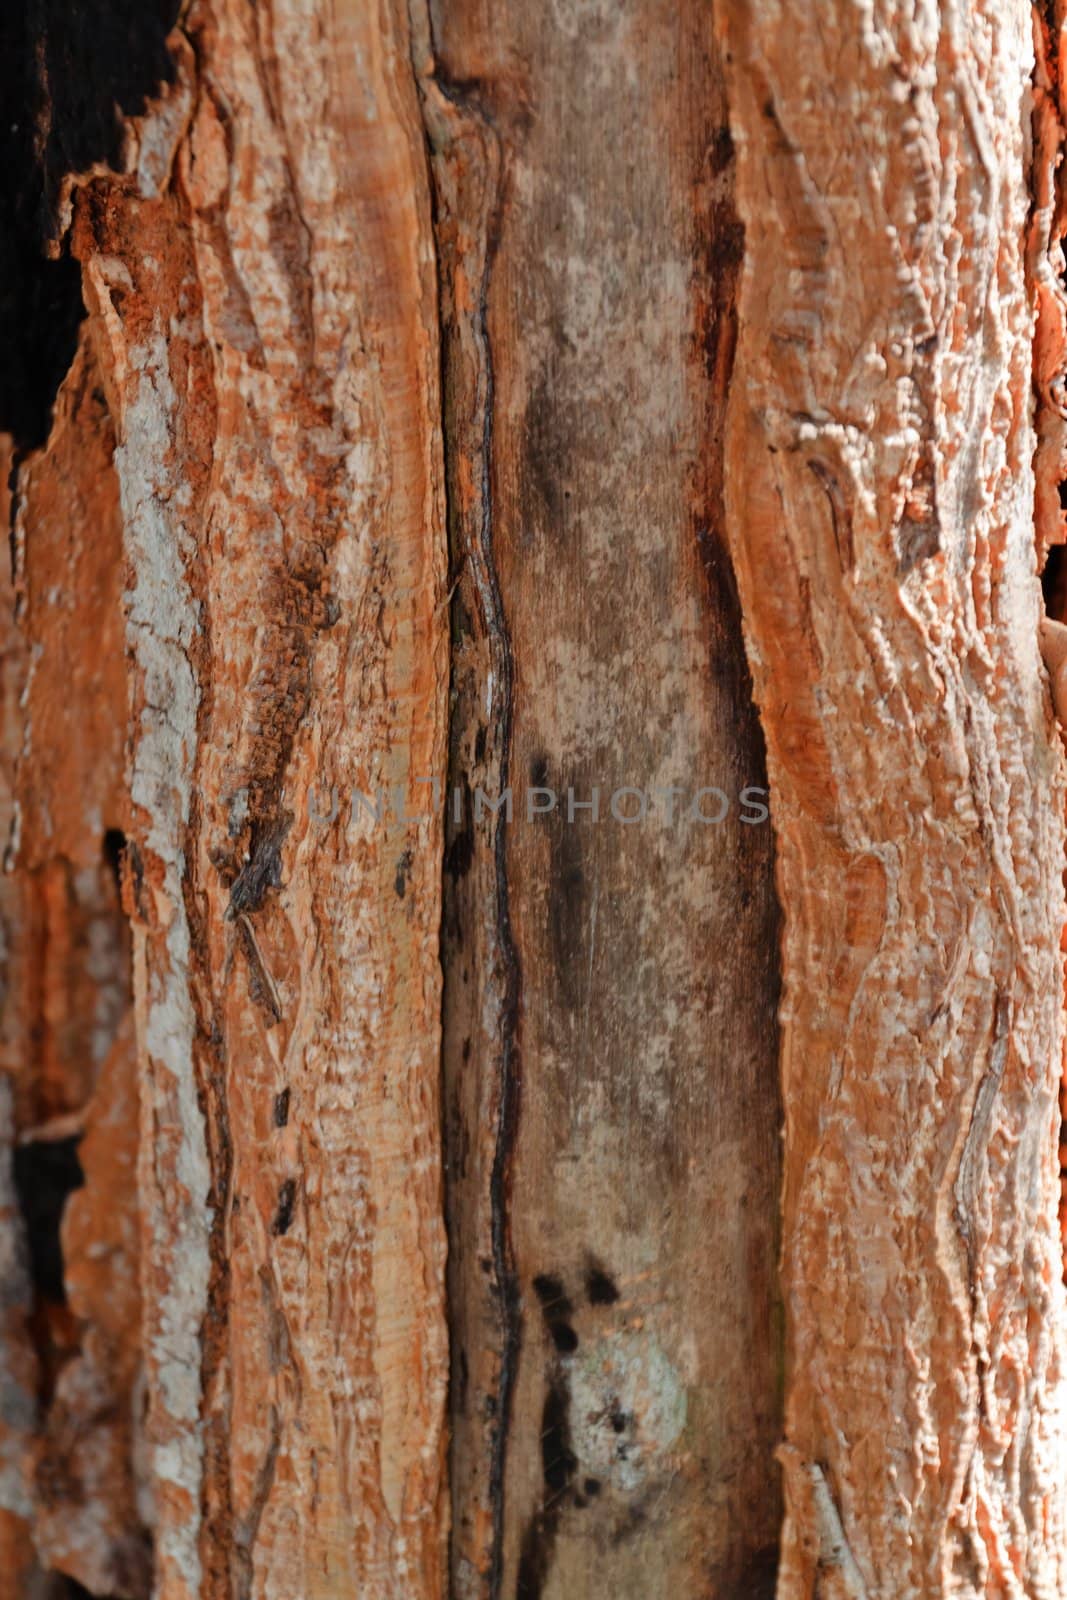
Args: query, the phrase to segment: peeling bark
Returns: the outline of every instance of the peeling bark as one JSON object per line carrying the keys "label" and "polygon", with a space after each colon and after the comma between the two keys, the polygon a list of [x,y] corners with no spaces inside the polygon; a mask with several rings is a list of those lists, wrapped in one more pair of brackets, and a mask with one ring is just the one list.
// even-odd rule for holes
{"label": "peeling bark", "polygon": [[774,0],[499,0],[108,2],[32,1],[0,20],[0,282],[0,464],[13,567],[0,592],[0,1265],[0,1598],[149,1600],[601,1600],[1011,1596],[1056,1600],[1066,1591],[1062,1253],[1056,1213],[1063,1002],[1067,641],[1063,0],[783,8]]}
{"label": "peeling bark", "polygon": [[[397,787],[416,811],[420,777],[441,777],[444,762],[443,541],[435,312],[427,182],[402,10],[343,7],[310,22],[293,8],[194,7],[175,41],[176,81],[129,133],[124,174],[80,184],[73,198],[73,240],[115,426],[125,545],[131,741],[127,893],[133,918],[141,1094],[140,1178],[150,1486],[158,1595],[440,1593],[443,1564],[443,1257],[437,1129],[439,817],[369,830],[349,810],[351,792]],[[401,856],[411,894],[393,887]]]}
{"label": "peeling bark", "polygon": [[[786,1519],[779,1596],[1062,1595],[1067,1579],[1062,1470],[1064,1308],[1056,1220],[1056,1098],[1062,1059],[1064,763],[1038,653],[1040,593],[1035,535],[1025,134],[1033,56],[1029,7],[988,2],[911,12],[827,5],[816,29],[796,29],[778,4],[724,0],[721,12],[739,157],[738,205],[747,235],[727,456],[728,520],[768,753],[785,924],[782,1065],[786,1123],[783,1254],[787,1299]],[[1047,501],[1050,467],[1039,453],[1039,477]]]}

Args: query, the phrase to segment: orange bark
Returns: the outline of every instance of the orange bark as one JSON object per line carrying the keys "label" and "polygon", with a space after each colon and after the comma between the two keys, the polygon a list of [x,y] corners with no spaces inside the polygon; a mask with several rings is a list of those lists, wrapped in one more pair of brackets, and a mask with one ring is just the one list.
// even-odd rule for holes
{"label": "orange bark", "polygon": [[786,1502],[779,1596],[1056,1595],[1067,1585],[1063,1466],[1064,1301],[1057,1219],[1057,1096],[1063,1056],[1064,762],[1040,657],[1031,406],[1032,315],[1024,249],[1028,210],[1024,140],[1033,62],[1029,6],[993,1],[902,16],[888,8],[823,7],[818,30],[797,29],[779,5],[728,0],[723,6],[746,247],[727,457],[727,506],[753,672],[767,741],[785,928],[782,1066],[786,1124],[783,1255],[787,1300]]}

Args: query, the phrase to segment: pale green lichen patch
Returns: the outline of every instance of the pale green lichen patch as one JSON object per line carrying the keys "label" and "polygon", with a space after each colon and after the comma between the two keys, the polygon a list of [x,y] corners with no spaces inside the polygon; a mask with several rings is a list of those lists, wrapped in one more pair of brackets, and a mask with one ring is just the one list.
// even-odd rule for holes
{"label": "pale green lichen patch", "polygon": [[598,1476],[623,1492],[634,1492],[666,1464],[664,1459],[685,1429],[688,1409],[687,1391],[680,1375],[656,1339],[645,1329],[628,1329],[584,1346],[575,1357],[570,1371],[571,1399],[570,1419],[575,1452],[585,1471]]}

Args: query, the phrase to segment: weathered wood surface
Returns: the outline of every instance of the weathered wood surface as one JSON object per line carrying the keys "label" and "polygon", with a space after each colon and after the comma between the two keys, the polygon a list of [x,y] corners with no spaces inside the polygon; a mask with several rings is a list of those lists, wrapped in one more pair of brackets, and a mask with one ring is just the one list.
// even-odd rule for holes
{"label": "weathered wood surface", "polygon": [[[12,131],[27,188],[14,207],[22,245],[72,246],[88,313],[49,435],[46,376],[22,397],[15,551],[19,620],[8,677],[16,903],[38,874],[55,908],[67,860],[119,865],[134,936],[136,1074],[124,992],[77,1084],[51,1053],[16,1080],[15,1132],[21,1090],[75,1115],[85,1178],[62,1229],[69,1341],[57,1410],[31,1329],[41,1286],[12,1299],[10,1354],[41,1388],[10,1445],[18,1464],[13,1542],[43,1584],[50,1567],[117,1594],[143,1594],[139,1517],[150,1526],[159,1596],[532,1594],[767,1591],[777,1528],[775,929],[769,828],[740,824],[739,790],[763,775],[722,528],[722,428],[739,251],[719,64],[698,6],[508,8],[484,28],[474,9],[191,5],[165,45],[162,13],[145,14],[127,40],[28,21],[16,39],[28,94],[55,101],[38,145]],[[452,1565],[446,1575],[444,1209],[452,1231]],[[453,693],[447,778],[466,788],[466,817],[446,841],[423,780],[445,780],[448,679]],[[612,790],[670,788],[637,827],[610,815]],[[144,1371],[136,1351],[138,1207],[109,1216],[106,1196],[127,1194],[137,1153]],[[732,813],[721,828],[684,816],[696,788],[727,789]],[[41,962],[20,921],[6,975],[21,996]],[[562,814],[525,824],[523,793],[532,783],[557,789]],[[473,790],[496,797],[512,782],[520,815],[471,818]],[[104,1438],[88,1425],[102,1383],[116,1391],[120,1425]],[[441,865],[444,869],[444,1117],[439,1109]],[[94,998],[90,988],[52,1002],[60,1035]],[[348,802],[381,787],[390,807],[377,825]],[[564,809],[602,786],[602,819]],[[70,654],[87,692],[64,692]],[[66,322],[48,341],[58,372]],[[114,1257],[94,1275],[93,1241]],[[446,461],[452,572],[446,575]]]}
{"label": "weathered wood surface", "polygon": [[65,1573],[94,1591],[137,1599],[149,1593],[151,1546],[139,1516],[133,1463],[139,1354],[138,1213],[135,1179],[138,1125],[131,1010],[129,937],[115,869],[128,813],[123,768],[125,699],[120,501],[112,463],[114,440],[90,347],[82,340],[57,401],[47,449],[20,455],[9,513],[13,562],[5,589],[2,657],[4,875],[0,882],[3,964],[3,1014],[0,1056],[11,1108],[2,1163],[18,1207],[4,1218],[5,1286],[4,1379],[0,1426],[5,1517],[0,1594],[46,1595]]}
{"label": "weathered wood surface", "polygon": [[[780,1513],[773,1449],[780,1429],[775,1289],[778,1132],[776,1060],[777,928],[769,828],[742,823],[738,794],[763,775],[722,524],[721,441],[740,236],[728,205],[731,166],[720,71],[706,7],[660,3],[554,5],[438,3],[416,44],[433,155],[445,336],[445,423],[455,595],[451,782],[466,798],[446,849],[445,1074],[452,1335],[453,1592],[459,1597],[573,1600],[585,1595],[770,1595]],[[643,822],[627,825],[611,816],[612,791],[676,787],[673,822],[660,792]],[[688,818],[693,794],[719,784],[733,799],[722,827]],[[472,819],[474,790],[496,799],[511,786],[515,815]],[[526,796],[536,786],[559,796],[554,814],[529,819]],[[599,785],[601,816],[567,811],[567,791],[586,804]]]}
{"label": "weathered wood surface", "polygon": [[[70,239],[89,315],[58,324],[20,415],[0,382],[0,422],[13,426],[13,574],[0,641],[4,1097],[0,1106],[0,1593],[60,1600],[64,1581],[139,1600],[153,1579],[160,1600],[356,1595],[362,1600],[575,1600],[608,1594],[729,1600],[1006,1595],[1047,1600],[1067,1592],[1055,1101],[1062,1066],[1064,767],[1038,651],[1041,565],[1063,537],[1062,1],[982,0],[905,12],[829,1],[813,18],[763,0],[599,1],[195,1],[180,17],[147,8],[132,30],[22,38],[23,66],[54,98],[47,127],[2,135],[35,176],[13,210],[22,247]],[[765,761],[741,645],[741,607],[769,753],[784,941],[786,1413],[778,1329],[778,935],[771,829],[740,801]],[[48,1216],[31,1216],[27,1171],[60,1163]],[[71,262],[36,297],[23,359]],[[777,1444],[783,1428],[787,1518],[780,1573]],[[1045,570],[1049,615],[1064,618],[1059,557]],[[728,799],[717,824],[690,810],[710,785]],[[46,377],[69,364],[49,427]],[[350,800],[384,791],[380,821]]]}
{"label": "weathered wood surface", "polygon": [[1057,1089],[1062,1065],[1064,764],[1040,659],[1031,403],[1032,315],[1024,253],[1029,209],[1025,178],[1033,48],[1029,5],[979,0],[960,7],[822,6],[815,29],[772,0],[722,0],[746,249],[726,463],[728,520],[769,759],[785,925],[782,1039],[786,1130],[783,1252],[789,1325],[782,1597],[1061,1596],[1067,1587],[1062,1450],[1064,1305],[1057,1231]]}
{"label": "weathered wood surface", "polygon": [[437,326],[427,170],[403,8],[219,5],[192,7],[174,39],[175,81],[130,129],[124,170],[75,187],[72,235],[116,434],[126,568],[131,810],[125,881],[133,921],[141,1092],[140,1173],[147,1408],[144,1483],[155,1543],[157,1594],[164,1597],[440,1594],[446,1565],[444,1248],[438,1126],[440,816],[374,828],[350,814],[351,791],[398,786],[416,811],[420,776],[444,776],[447,668]]}

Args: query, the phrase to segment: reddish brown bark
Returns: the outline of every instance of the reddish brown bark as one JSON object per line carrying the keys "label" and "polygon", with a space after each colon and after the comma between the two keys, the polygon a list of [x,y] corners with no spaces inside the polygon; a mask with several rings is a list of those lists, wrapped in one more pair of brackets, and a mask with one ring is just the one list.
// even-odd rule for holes
{"label": "reddish brown bark", "polygon": [[[199,0],[177,12],[19,22],[28,109],[0,132],[15,187],[1,190],[0,325],[22,366],[0,389],[14,564],[0,607],[0,822],[8,837],[0,949],[0,1596],[63,1600],[69,1580],[105,1597],[519,1600],[1059,1596],[1067,1586],[1055,1103],[1063,1052],[1063,757],[1050,708],[1067,709],[1061,486],[1064,469],[1060,6],[993,0],[909,12],[836,3],[794,14],[766,0],[673,3]],[[784,931],[782,1028],[772,830],[741,794],[765,781],[741,620],[769,751]],[[784,1237],[778,1227],[781,1106],[785,1109]],[[783,1420],[779,1243],[788,1327]],[[718,823],[693,798],[724,795]]]}
{"label": "reddish brown bark", "polygon": [[[442,1576],[444,1343],[437,1103],[439,817],[368,833],[349,815],[348,795],[383,784],[417,801],[419,778],[442,772],[445,680],[440,446],[436,423],[436,328],[427,182],[402,10],[339,9],[311,33],[294,13],[221,5],[189,15],[173,88],[134,130],[128,177],[91,184],[76,199],[74,240],[115,413],[129,580],[131,872],[143,1109],[140,1151],[149,1444],[158,1591],[169,1596],[244,1593],[438,1593]],[[343,799],[326,824],[312,816],[311,793]]]}
{"label": "reddish brown bark", "polygon": [[[3,1067],[12,1095],[3,1161],[13,1178],[21,1211],[7,1217],[12,1285],[19,1284],[7,1335],[8,1378],[0,1443],[7,1466],[5,1505],[18,1512],[9,1553],[12,1595],[32,1592],[48,1572],[66,1573],[94,1591],[133,1597],[148,1595],[151,1547],[139,1513],[133,1460],[139,1355],[138,1210],[135,1171],[138,1131],[127,925],[120,906],[117,867],[128,811],[123,773],[125,670],[121,604],[122,538],[112,430],[90,346],[82,341],[57,405],[47,451],[19,461],[11,518],[15,581],[6,593],[4,650],[6,875],[0,880],[5,956]],[[67,1188],[84,1180],[65,1205]]]}
{"label": "reddish brown bark", "polygon": [[[789,1329],[782,1596],[1058,1595],[1067,1580],[1062,1458],[1064,1309],[1057,1218],[1057,1087],[1062,1067],[1064,764],[1040,659],[1031,408],[1032,320],[1024,251],[1028,208],[1024,141],[1033,61],[1029,7],[992,2],[901,17],[889,8],[826,7],[817,30],[794,30],[780,6],[739,0],[723,5],[746,249],[727,461],[727,508],[758,698],[767,739],[785,921],[782,1064],[786,1125],[783,1252]],[[815,96],[808,86],[834,81],[839,93]]]}

